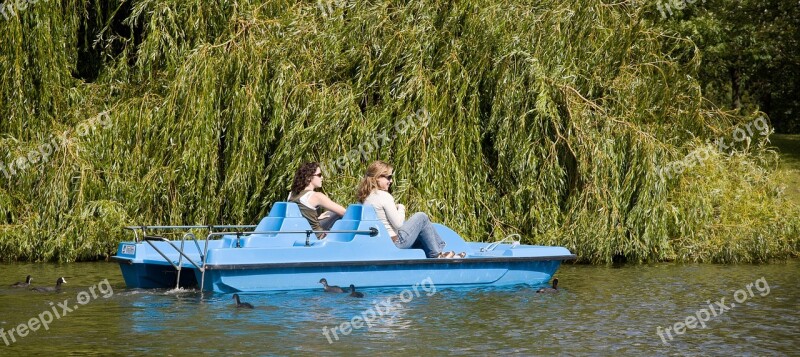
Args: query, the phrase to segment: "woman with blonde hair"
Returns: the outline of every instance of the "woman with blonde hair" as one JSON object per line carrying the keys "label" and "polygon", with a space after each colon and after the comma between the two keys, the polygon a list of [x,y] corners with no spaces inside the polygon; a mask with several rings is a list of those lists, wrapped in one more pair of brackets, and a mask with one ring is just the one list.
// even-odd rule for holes
{"label": "woman with blonde hair", "polygon": [[[358,201],[364,204],[372,205],[375,209],[378,217],[385,226],[395,245],[400,249],[417,248],[423,249],[429,258],[451,258],[455,256],[454,252],[442,252],[445,243],[436,231],[427,215],[421,212],[417,212],[405,221],[405,207],[401,204],[396,204],[393,196],[388,191],[393,179],[393,167],[384,162],[379,160],[373,162],[368,166],[366,174],[359,184],[357,191]],[[462,253],[458,255],[463,258],[466,253]]]}

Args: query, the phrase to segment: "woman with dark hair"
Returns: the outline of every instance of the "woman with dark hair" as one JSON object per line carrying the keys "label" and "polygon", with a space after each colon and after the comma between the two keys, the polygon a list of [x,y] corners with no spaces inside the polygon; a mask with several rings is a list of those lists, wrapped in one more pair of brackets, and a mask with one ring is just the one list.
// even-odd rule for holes
{"label": "woman with dark hair", "polygon": [[[328,196],[321,192],[316,192],[315,189],[322,187],[323,177],[319,163],[313,162],[303,164],[296,171],[288,201],[296,203],[300,209],[301,213],[309,222],[313,230],[317,231],[324,230],[330,230],[335,221],[341,218],[345,213],[345,208],[328,198]],[[319,216],[318,212],[319,207],[327,209],[328,211]],[[321,239],[325,238],[326,233],[317,233],[317,237]]]}
{"label": "woman with dark hair", "polygon": [[401,204],[396,204],[393,196],[388,191],[393,179],[393,168],[388,164],[382,161],[374,161],[369,166],[365,176],[358,185],[357,191],[358,201],[364,204],[371,204],[375,209],[378,217],[385,226],[396,247],[403,249],[414,248],[423,248],[428,258],[451,258],[455,256],[462,258],[467,255],[463,252],[457,255],[453,252],[441,252],[446,244],[441,238],[433,226],[428,216],[422,212],[417,212],[405,221],[405,207]]}

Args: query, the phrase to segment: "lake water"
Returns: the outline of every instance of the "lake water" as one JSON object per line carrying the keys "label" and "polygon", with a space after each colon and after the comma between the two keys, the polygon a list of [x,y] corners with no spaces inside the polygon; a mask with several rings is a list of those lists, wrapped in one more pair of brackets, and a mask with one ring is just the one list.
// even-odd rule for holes
{"label": "lake water", "polygon": [[[399,289],[365,289],[366,298],[360,299],[317,291],[294,291],[242,295],[242,300],[256,305],[254,310],[234,308],[231,294],[198,293],[193,291],[139,290],[126,289],[116,263],[36,264],[2,264],[0,295],[0,325],[8,344],[0,337],[0,356],[65,354],[88,355],[188,355],[192,354],[257,355],[342,354],[361,355],[483,355],[491,353],[518,355],[570,354],[577,355],[800,355],[800,261],[764,265],[703,265],[661,264],[614,267],[563,265],[558,272],[560,294],[536,294],[537,286],[516,286],[504,288],[447,288],[422,284],[416,292]],[[52,286],[60,275],[68,281],[60,293],[41,293],[7,286],[32,274],[35,286]],[[20,323],[39,329],[19,336]],[[695,328],[681,327],[675,323],[688,323]],[[15,343],[8,334],[13,328]]]}

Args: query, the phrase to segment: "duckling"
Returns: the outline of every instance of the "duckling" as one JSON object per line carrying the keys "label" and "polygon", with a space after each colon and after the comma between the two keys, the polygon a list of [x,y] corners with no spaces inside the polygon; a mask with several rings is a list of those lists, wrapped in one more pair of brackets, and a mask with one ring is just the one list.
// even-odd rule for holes
{"label": "duckling", "polygon": [[41,292],[51,292],[60,291],[61,289],[61,285],[66,283],[65,277],[61,277],[57,279],[55,287],[36,287],[31,289],[31,290]]}
{"label": "duckling", "polygon": [[557,290],[558,278],[554,278],[552,282],[552,288],[540,288],[540,289],[535,292],[537,293],[559,293],[559,292],[558,288]]}
{"label": "duckling", "polygon": [[354,284],[351,284],[350,287],[351,292],[349,296],[352,297],[359,298],[363,298],[364,296],[364,294],[360,292],[356,292]]}
{"label": "duckling", "polygon": [[332,293],[344,293],[347,291],[345,291],[341,288],[338,286],[329,286],[327,281],[325,278],[321,278],[323,279],[320,279],[319,283],[323,284],[324,290],[325,292]]}
{"label": "duckling", "polygon": [[241,302],[238,294],[233,294],[233,299],[235,300],[237,309],[238,308],[247,308],[252,309],[255,307],[251,304],[246,302]]}
{"label": "duckling", "polygon": [[31,275],[27,275],[26,280],[23,284],[23,282],[16,282],[16,283],[11,285],[10,287],[13,288],[22,288],[30,286],[31,280],[32,280]]}

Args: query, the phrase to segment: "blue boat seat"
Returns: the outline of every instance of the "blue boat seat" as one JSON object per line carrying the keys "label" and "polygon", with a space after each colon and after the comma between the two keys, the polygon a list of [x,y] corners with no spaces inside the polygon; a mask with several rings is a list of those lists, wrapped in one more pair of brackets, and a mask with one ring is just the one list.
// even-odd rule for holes
{"label": "blue boat seat", "polygon": [[[335,222],[331,229],[332,231],[343,230],[369,230],[370,227],[376,227],[382,225],[378,219],[373,207],[368,205],[352,204],[348,206],[343,218]],[[340,242],[351,242],[355,237],[356,233],[330,233],[325,239],[329,241]],[[363,236],[369,237],[367,234]]]}
{"label": "blue boat seat", "polygon": [[[272,208],[269,215],[262,220],[262,222],[270,217],[282,218],[282,221],[279,230],[287,231],[288,230],[310,230],[311,227],[307,220],[303,217],[297,204],[292,202],[276,202]],[[265,226],[269,223],[265,222]]]}
{"label": "blue boat seat", "polygon": [[[275,202],[272,207],[268,216],[264,217],[253,231],[304,231],[312,229],[309,223],[302,215],[296,203],[290,202]],[[241,247],[281,247],[292,246],[294,241],[299,237],[305,237],[304,233],[277,234],[255,234],[241,238]],[[234,241],[231,246],[236,246]],[[236,237],[231,237],[235,241]]]}
{"label": "blue boat seat", "polygon": [[[334,223],[331,229],[332,231],[343,230],[357,230],[361,220],[345,220],[341,219]],[[354,233],[329,233],[326,238],[328,241],[347,242],[352,241],[355,235]]]}

